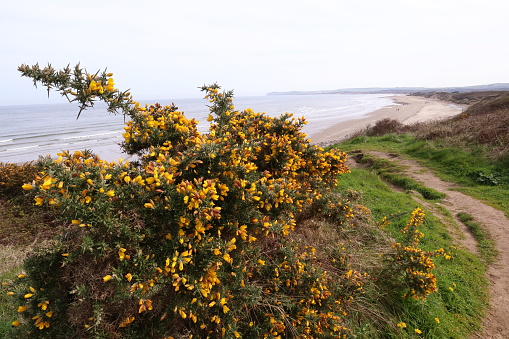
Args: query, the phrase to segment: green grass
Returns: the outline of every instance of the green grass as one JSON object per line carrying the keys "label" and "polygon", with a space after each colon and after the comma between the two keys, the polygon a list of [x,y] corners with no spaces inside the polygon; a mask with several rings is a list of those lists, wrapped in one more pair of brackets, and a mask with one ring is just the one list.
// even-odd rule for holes
{"label": "green grass", "polygon": [[[0,295],[0,337],[5,338],[11,329],[11,322],[17,319],[17,313],[15,308],[12,303],[14,299],[6,294],[7,288],[1,288],[2,292]],[[9,274],[0,274],[0,280],[4,281],[13,277]]]}
{"label": "green grass", "polygon": [[[422,240],[421,245],[424,250],[434,250],[442,247],[454,257],[451,261],[441,257],[435,257],[438,292],[431,294],[425,301],[407,300],[397,296],[384,302],[386,317],[390,317],[393,323],[404,322],[407,326],[404,330],[395,326],[386,333],[380,333],[368,324],[360,323],[360,338],[380,337],[393,338],[408,338],[416,336],[415,329],[422,331],[425,338],[465,338],[478,328],[488,301],[486,271],[486,266],[480,259],[471,253],[455,247],[450,231],[431,213],[427,212],[424,225],[420,229],[426,235]],[[402,236],[400,231],[405,225],[411,213],[418,205],[408,194],[396,192],[390,188],[373,169],[352,169],[352,172],[341,176],[339,182],[339,189],[351,189],[359,191],[361,195],[360,203],[368,207],[376,220],[381,220],[384,216],[388,217],[390,223],[386,228],[390,235],[397,239]]]}
{"label": "green grass", "polygon": [[472,187],[463,187],[456,189],[463,193],[471,196],[497,209],[504,211],[505,215],[509,218],[509,185],[490,187],[476,185]]}
{"label": "green grass", "polygon": [[10,284],[21,271],[21,262],[25,255],[24,252],[10,246],[0,246],[0,255],[4,261],[0,268],[0,281],[3,285],[0,289],[0,338],[7,338],[12,326],[11,322],[17,319],[17,315],[16,306],[12,303],[14,302],[13,297],[6,294],[9,290],[10,286],[5,284]]}
{"label": "green grass", "polygon": [[445,194],[425,186],[414,180],[399,173],[402,170],[392,162],[385,159],[375,158],[371,158],[373,165],[373,169],[375,169],[380,176],[394,185],[402,188],[408,191],[412,190],[418,192],[422,195],[424,199],[429,200],[440,200],[445,198],[447,196]]}
{"label": "green grass", "polygon": [[468,151],[454,147],[447,147],[438,142],[414,141],[402,149],[403,153],[418,159],[424,165],[432,169],[444,179],[464,186],[461,191],[504,211],[509,217],[509,167],[506,159],[492,160],[488,158],[485,150],[479,148]]}
{"label": "green grass", "polygon": [[365,151],[372,150],[389,152],[401,154],[419,161],[422,165],[432,169],[434,173],[444,180],[456,183],[462,186],[458,190],[503,211],[509,218],[509,159],[505,158],[493,159],[489,157],[489,150],[480,146],[472,147],[468,150],[447,145],[439,141],[420,140],[408,134],[395,135],[390,134],[382,137],[371,137],[361,136],[335,146],[347,152],[356,150]]}
{"label": "green grass", "polygon": [[[0,259],[0,283],[8,283],[14,281],[17,275],[21,273],[22,268],[22,264],[28,253],[33,249],[33,245],[44,246],[50,239],[54,238],[58,231],[55,226],[48,216],[48,211],[38,209],[28,200],[19,193],[11,192],[9,196],[0,194]],[[3,285],[0,289],[0,338],[8,338],[11,331],[11,322],[17,319],[18,315],[14,298],[5,294],[9,291],[10,285]]]}
{"label": "green grass", "polygon": [[[403,315],[413,319],[412,326],[427,327],[426,337],[434,338],[453,337],[467,337],[469,332],[477,328],[482,313],[486,310],[488,301],[486,271],[486,266],[492,262],[497,254],[494,248],[494,242],[485,231],[482,225],[474,221],[466,214],[461,214],[457,216],[469,228],[478,242],[480,257],[464,251],[457,252],[454,260],[437,266],[436,273],[439,284],[439,292],[429,297],[425,306],[403,303]],[[345,151],[381,151],[400,154],[418,161],[424,166],[430,168],[442,179],[462,185],[456,189],[504,212],[509,218],[509,159],[494,156],[486,146],[476,146],[462,147],[438,141],[419,140],[408,134],[377,137],[362,136],[335,146]],[[364,203],[373,210],[374,215],[381,217],[384,210],[393,213],[398,210],[404,210],[404,205],[400,208],[401,198],[390,199],[387,192],[374,190],[377,185],[368,181],[357,187],[365,190],[363,198]],[[398,168],[381,166],[382,170],[377,170],[384,179],[411,190],[405,180],[391,180],[394,176],[398,177]],[[441,229],[434,220],[426,223],[428,230],[422,229],[426,236],[423,245],[431,243],[440,244],[442,240],[435,236],[435,230]],[[448,323],[449,334],[431,326],[433,312],[441,313],[440,326],[444,326],[444,318]],[[370,178],[374,174],[355,174],[357,170],[353,170],[353,177]],[[355,179],[349,183],[355,185]],[[409,206],[415,202],[408,201]],[[447,215],[448,220],[453,216]],[[443,313],[444,308],[449,311]],[[453,325],[460,323],[460,327]]]}
{"label": "green grass", "polygon": [[467,226],[467,227],[474,236],[477,242],[477,246],[479,250],[481,257],[485,260],[487,264],[491,264],[497,256],[497,251],[495,248],[495,241],[484,228],[482,224],[474,221],[474,217],[469,214],[464,212],[461,212],[456,215],[460,221]]}

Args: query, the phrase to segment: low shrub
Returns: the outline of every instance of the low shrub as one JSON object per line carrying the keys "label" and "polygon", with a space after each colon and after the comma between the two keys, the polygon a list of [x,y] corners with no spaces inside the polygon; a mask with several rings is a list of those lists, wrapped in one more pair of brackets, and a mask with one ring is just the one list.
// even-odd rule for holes
{"label": "low shrub", "polygon": [[37,172],[37,169],[33,162],[28,162],[21,165],[13,163],[4,163],[0,162],[0,196],[7,197],[11,198],[17,196],[22,195],[23,191],[20,187],[26,182],[27,178],[33,178]]}
{"label": "low shrub", "polygon": [[[89,75],[78,67],[57,72],[50,67],[43,69],[22,65],[22,74],[58,90],[86,108],[99,99],[108,103],[110,110],[120,109],[130,118],[125,127],[123,150],[140,157],[136,162],[107,162],[91,152],[61,152],[55,160],[47,158],[39,160],[40,170],[33,181],[22,185],[38,205],[57,210],[66,229],[54,245],[33,254],[25,261],[25,271],[7,290],[17,300],[19,319],[13,322],[15,337],[66,338],[94,338],[147,337],[163,338],[220,337],[234,338],[285,337],[321,338],[354,336],[346,321],[351,303],[361,294],[368,275],[351,268],[340,244],[323,250],[310,244],[303,245],[292,235],[310,219],[325,220],[336,226],[335,232],[340,235],[355,219],[355,213],[366,210],[354,204],[356,196],[353,192],[333,193],[338,176],[347,172],[345,153],[313,146],[300,130],[305,121],[286,114],[276,119],[251,110],[235,111],[232,91],[221,92],[217,84],[201,87],[210,103],[209,132],[201,135],[196,128],[197,122],[187,118],[173,106],[148,105],[142,108],[127,92],[116,91],[111,73]],[[422,268],[411,256],[402,256],[400,248],[394,245],[389,262],[395,277],[401,276],[411,295],[423,299],[432,289],[430,258]],[[421,279],[427,279],[424,290],[420,290]],[[413,276],[420,272],[425,278]]]}
{"label": "low shrub", "polygon": [[[435,253],[423,250],[418,247],[420,240],[424,235],[419,229],[424,220],[424,211],[418,208],[413,211],[410,219],[402,231],[404,238],[401,242],[397,242],[392,245],[393,251],[386,258],[394,262],[389,266],[391,270],[387,272],[388,280],[395,284],[394,290],[406,290],[403,296],[406,298],[411,298],[423,300],[431,293],[437,291],[437,280],[435,275],[431,272],[435,267],[432,259]],[[451,257],[442,250],[435,252],[450,258]],[[396,286],[399,284],[403,286]]]}

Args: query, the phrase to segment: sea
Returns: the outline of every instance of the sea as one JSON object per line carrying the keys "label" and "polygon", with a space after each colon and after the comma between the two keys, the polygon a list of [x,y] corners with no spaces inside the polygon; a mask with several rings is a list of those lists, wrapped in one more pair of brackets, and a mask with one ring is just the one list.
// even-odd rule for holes
{"label": "sea", "polygon": [[[120,114],[115,115],[107,112],[105,104],[97,103],[94,108],[82,111],[78,119],[79,106],[68,103],[51,104],[0,106],[0,163],[22,163],[35,160],[40,156],[49,156],[54,157],[63,150],[75,151],[88,149],[99,155],[103,160],[116,161],[120,158],[128,158],[127,154],[122,153],[119,145],[122,141],[123,128],[127,118]],[[277,95],[236,97],[233,102],[237,111],[250,108],[257,112],[264,112],[270,116],[278,116],[287,112],[293,113],[295,118],[304,116],[309,123],[302,130],[309,135],[317,134],[328,127],[341,122],[363,118],[367,114],[383,107],[394,104],[390,94],[314,94],[312,95]],[[145,103],[159,103],[163,105],[175,104],[189,118],[194,118],[199,121],[198,128],[200,132],[206,133],[208,129],[207,117],[209,110],[207,100],[199,98],[160,100],[150,100]]]}

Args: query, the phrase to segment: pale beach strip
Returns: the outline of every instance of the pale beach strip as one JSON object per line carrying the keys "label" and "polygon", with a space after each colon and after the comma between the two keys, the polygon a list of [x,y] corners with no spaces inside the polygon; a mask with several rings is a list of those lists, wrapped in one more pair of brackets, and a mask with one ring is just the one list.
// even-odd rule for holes
{"label": "pale beach strip", "polygon": [[377,121],[386,118],[395,119],[405,124],[412,124],[412,123],[443,119],[451,117],[461,113],[466,106],[459,105],[444,101],[415,96],[398,95],[391,97],[396,103],[367,114],[366,116],[359,119],[351,120],[335,124],[319,132],[309,135],[312,144],[329,144],[343,140],[354,133],[365,128],[369,125],[373,125]]}

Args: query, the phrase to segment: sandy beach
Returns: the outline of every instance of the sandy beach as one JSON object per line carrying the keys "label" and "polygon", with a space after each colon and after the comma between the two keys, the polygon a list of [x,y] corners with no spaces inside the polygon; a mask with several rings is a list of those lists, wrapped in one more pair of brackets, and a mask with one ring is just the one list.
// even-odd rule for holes
{"label": "sandy beach", "polygon": [[323,143],[327,144],[340,141],[355,132],[375,123],[375,122],[384,118],[390,118],[398,120],[405,124],[409,124],[431,120],[436,120],[448,118],[461,113],[466,106],[458,105],[448,102],[416,96],[406,96],[403,95],[391,97],[395,102],[395,104],[380,109],[370,113],[362,118],[339,123],[331,126],[322,131],[309,136],[313,144],[319,144]]}

